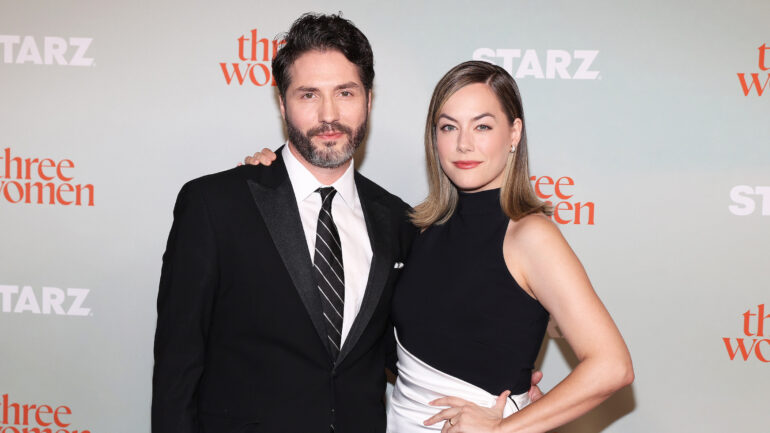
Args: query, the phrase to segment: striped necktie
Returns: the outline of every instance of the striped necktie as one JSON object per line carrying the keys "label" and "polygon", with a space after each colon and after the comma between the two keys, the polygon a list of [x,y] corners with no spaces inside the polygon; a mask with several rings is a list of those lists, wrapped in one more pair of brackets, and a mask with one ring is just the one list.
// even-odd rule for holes
{"label": "striped necktie", "polygon": [[315,190],[321,194],[322,204],[318,219],[314,257],[314,270],[317,287],[321,295],[321,299],[327,330],[327,339],[333,358],[336,359],[339,353],[341,344],[341,335],[344,311],[344,300],[345,286],[340,237],[331,213],[331,206],[336,190],[332,187],[325,187]]}

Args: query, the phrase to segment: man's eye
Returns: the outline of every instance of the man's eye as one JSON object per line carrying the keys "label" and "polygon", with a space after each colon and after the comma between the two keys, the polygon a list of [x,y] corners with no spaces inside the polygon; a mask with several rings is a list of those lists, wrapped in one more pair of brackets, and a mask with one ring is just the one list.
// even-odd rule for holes
{"label": "man's eye", "polygon": [[340,92],[341,96],[350,97],[348,96],[353,96],[353,93],[350,91],[345,90]]}
{"label": "man's eye", "polygon": [[314,95],[314,94],[309,92],[307,93],[302,94],[301,98],[305,99],[309,99],[315,96]]}

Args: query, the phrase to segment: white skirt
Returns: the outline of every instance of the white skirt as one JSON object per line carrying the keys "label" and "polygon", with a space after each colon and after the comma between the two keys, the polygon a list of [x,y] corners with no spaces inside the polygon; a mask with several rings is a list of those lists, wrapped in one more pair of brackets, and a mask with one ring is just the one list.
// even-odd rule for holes
{"label": "white skirt", "polygon": [[[430,406],[429,402],[442,397],[451,396],[458,397],[481,406],[490,407],[494,406],[497,397],[476,386],[438,370],[413,355],[402,346],[396,334],[398,357],[398,375],[395,387],[391,398],[387,421],[387,433],[423,433],[442,430],[443,422],[428,426],[422,425],[424,421],[439,412],[446,407]],[[527,392],[522,394],[509,396],[504,409],[504,418],[531,403]]]}

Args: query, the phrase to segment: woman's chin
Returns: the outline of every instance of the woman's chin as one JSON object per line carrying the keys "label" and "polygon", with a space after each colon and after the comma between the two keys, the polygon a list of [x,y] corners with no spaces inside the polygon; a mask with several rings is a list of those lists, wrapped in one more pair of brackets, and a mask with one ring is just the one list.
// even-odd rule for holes
{"label": "woman's chin", "polygon": [[488,185],[480,184],[455,184],[459,192],[466,193],[470,193],[479,192],[488,189],[492,189]]}

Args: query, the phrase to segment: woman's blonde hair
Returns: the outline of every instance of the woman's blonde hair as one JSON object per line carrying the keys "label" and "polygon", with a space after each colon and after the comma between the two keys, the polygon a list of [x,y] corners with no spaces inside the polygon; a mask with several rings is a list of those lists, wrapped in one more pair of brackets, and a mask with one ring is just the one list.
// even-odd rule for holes
{"label": "woman's blonde hair", "polygon": [[530,183],[528,163],[527,138],[522,104],[518,87],[513,78],[503,68],[487,62],[479,61],[467,61],[454,67],[439,81],[434,90],[427,115],[424,140],[429,181],[429,195],[422,203],[416,206],[410,216],[413,223],[420,228],[426,228],[434,224],[444,224],[454,212],[458,202],[458,191],[441,168],[437,148],[436,127],[441,110],[446,101],[460,89],[470,84],[484,83],[494,92],[511,125],[518,118],[522,121],[521,137],[515,152],[508,154],[500,195],[501,207],[510,218],[516,221],[529,214],[540,213],[550,216],[552,212],[549,205],[538,199]]}

